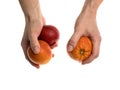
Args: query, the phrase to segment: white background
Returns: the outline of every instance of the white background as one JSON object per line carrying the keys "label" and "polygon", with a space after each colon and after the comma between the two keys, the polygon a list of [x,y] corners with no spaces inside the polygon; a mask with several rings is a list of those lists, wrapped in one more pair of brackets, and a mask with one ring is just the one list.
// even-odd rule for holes
{"label": "white background", "polygon": [[91,63],[87,65],[82,65],[79,63],[71,59],[68,55],[66,51],[66,46],[67,42],[72,34],[74,29],[74,23],[82,8],[84,3],[84,0],[41,0],[40,4],[41,4],[42,13],[46,19],[47,24],[51,24],[56,26],[59,29],[60,33],[60,38],[58,47],[53,50],[55,57],[47,64],[40,67],[40,69],[37,69],[30,65],[26,59],[25,60],[24,55],[20,44],[21,42],[25,24],[24,20],[24,16],[20,6],[18,0],[1,0],[0,3],[0,90],[120,90],[120,34],[120,5],[119,0],[104,0],[104,1],[100,6],[98,10],[97,17],[97,21],[99,29],[101,33],[102,39],[100,53],[99,57],[96,59]]}

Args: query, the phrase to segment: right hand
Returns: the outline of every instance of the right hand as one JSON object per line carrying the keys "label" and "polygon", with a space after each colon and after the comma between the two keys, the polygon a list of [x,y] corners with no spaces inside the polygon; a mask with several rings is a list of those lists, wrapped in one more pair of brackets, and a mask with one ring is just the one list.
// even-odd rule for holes
{"label": "right hand", "polygon": [[41,66],[30,61],[27,55],[27,48],[30,46],[34,53],[37,54],[38,54],[40,50],[40,46],[38,40],[38,36],[40,35],[43,25],[45,25],[45,18],[44,20],[43,15],[40,19],[31,21],[30,23],[30,21],[26,22],[26,24],[23,36],[21,43],[22,48],[25,56],[28,61],[29,61],[31,65],[36,66],[34,67],[38,68],[40,67]]}

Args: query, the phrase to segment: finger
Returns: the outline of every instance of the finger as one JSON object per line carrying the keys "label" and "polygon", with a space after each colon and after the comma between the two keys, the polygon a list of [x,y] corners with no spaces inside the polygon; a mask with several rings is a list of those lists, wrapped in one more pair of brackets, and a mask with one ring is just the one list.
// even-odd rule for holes
{"label": "finger", "polygon": [[29,63],[33,66],[37,68],[40,68],[40,65],[38,64],[36,64],[30,61],[30,59],[28,59]]}
{"label": "finger", "polygon": [[100,48],[101,38],[99,37],[100,38],[95,38],[95,40],[92,40],[93,44],[93,50],[91,56],[87,59],[82,62],[82,64],[87,64],[91,62],[96,58],[99,56],[99,52]]}
{"label": "finger", "polygon": [[21,45],[26,59],[28,59],[27,52],[28,44],[27,40],[22,39]]}
{"label": "finger", "polygon": [[22,40],[21,45],[22,46],[25,57],[29,62],[31,65],[37,68],[41,67],[39,66],[41,65],[34,64],[33,61],[32,63],[28,57],[27,53],[27,49],[29,45],[28,43],[30,43],[26,41],[28,40],[23,41],[25,40]]}
{"label": "finger", "polygon": [[79,39],[82,35],[82,32],[80,33],[76,31],[72,36],[68,42],[67,46],[67,50],[70,51],[72,51],[75,47]]}
{"label": "finger", "polygon": [[30,44],[32,51],[36,54],[38,54],[40,51],[40,46],[38,41],[37,36],[36,36],[33,34],[32,34],[29,39],[30,40]]}

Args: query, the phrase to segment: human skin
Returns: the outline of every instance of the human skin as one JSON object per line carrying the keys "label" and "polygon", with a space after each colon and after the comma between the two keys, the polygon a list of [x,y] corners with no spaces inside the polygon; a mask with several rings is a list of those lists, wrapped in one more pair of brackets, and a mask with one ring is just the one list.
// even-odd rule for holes
{"label": "human skin", "polygon": [[40,9],[39,0],[19,0],[21,7],[24,13],[26,25],[25,24],[25,28],[23,36],[21,43],[22,49],[23,47],[24,54],[26,58],[31,64],[32,65],[36,67],[37,68],[41,67],[40,66],[40,65],[35,64],[30,61],[27,55],[27,49],[30,45],[31,47],[31,48],[35,54],[39,53],[40,51],[40,46],[38,41],[38,37],[40,34],[41,30],[43,26],[44,24],[45,26],[45,20],[42,14]]}
{"label": "human skin", "polygon": [[96,20],[96,16],[98,8],[102,2],[104,0],[86,0],[84,4],[83,8],[75,23],[74,32],[69,41],[68,40],[67,49],[68,51],[72,51],[76,45],[77,42],[81,36],[87,36],[91,38],[93,44],[93,48],[91,56],[87,59],[83,61],[82,60],[82,64],[87,64],[91,62],[96,58],[99,56],[100,45],[101,41],[101,36],[99,31],[98,28]]}
{"label": "human skin", "polygon": [[[75,29],[73,34],[70,39],[67,45],[67,49],[68,51],[72,51],[74,48],[79,38],[84,35],[85,36],[89,36],[92,40],[93,44],[93,48],[92,55],[86,60],[82,62],[84,64],[89,63],[95,59],[97,56],[98,58],[100,45],[101,38],[97,25],[96,20],[96,16],[97,10],[102,1],[103,0],[86,0],[82,10],[76,21],[75,25]],[[41,67],[40,66],[40,65],[35,64],[30,61],[27,55],[27,50],[28,46],[31,46],[32,49],[35,54],[39,53],[40,51],[40,46],[38,42],[38,36],[39,36],[42,29],[43,25],[45,25],[45,20],[42,14],[39,3],[39,0],[19,0],[21,7],[24,13],[26,25],[25,24],[25,28],[23,36],[21,43],[21,45],[23,49],[24,54],[26,58],[31,64],[37,68]]]}

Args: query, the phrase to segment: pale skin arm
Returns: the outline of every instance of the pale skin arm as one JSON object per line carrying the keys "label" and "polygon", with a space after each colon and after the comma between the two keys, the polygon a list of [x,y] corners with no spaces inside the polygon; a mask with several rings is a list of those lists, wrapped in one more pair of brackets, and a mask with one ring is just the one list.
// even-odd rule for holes
{"label": "pale skin arm", "polygon": [[38,42],[38,37],[40,34],[42,28],[45,23],[45,21],[43,17],[40,9],[39,0],[19,0],[21,7],[24,13],[26,23],[24,32],[23,37],[21,43],[26,59],[34,66],[38,68],[39,68],[39,65],[37,65],[31,62],[28,58],[27,53],[27,49],[29,45],[30,45],[32,49],[35,54],[39,53],[40,49],[40,46]]}
{"label": "pale skin arm", "polygon": [[67,45],[67,49],[68,51],[72,51],[76,45],[76,44],[78,40],[81,36],[87,36],[91,38],[93,45],[93,50],[91,56],[89,58],[82,62],[82,64],[86,64],[91,62],[96,58],[97,58],[99,54],[100,46],[101,38],[100,33],[97,26],[96,20],[96,16],[98,8],[102,2],[104,0],[86,0],[85,2],[82,10],[76,21],[73,35],[71,37]]}

